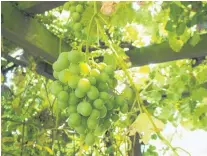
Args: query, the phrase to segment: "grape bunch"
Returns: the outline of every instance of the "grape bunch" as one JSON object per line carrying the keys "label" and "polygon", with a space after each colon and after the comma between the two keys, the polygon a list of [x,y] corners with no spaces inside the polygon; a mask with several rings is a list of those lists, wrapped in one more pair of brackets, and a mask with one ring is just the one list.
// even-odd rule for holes
{"label": "grape bunch", "polygon": [[67,121],[69,126],[77,132],[84,140],[85,144],[91,146],[101,136],[110,128],[111,124],[119,119],[119,111],[123,113],[127,113],[129,108],[127,99],[130,99],[131,94],[128,93],[132,92],[128,88],[125,94],[119,95],[114,91],[115,86],[117,85],[117,81],[114,76],[114,68],[111,66],[104,63],[98,63],[86,61],[85,53],[81,52],[77,50],[73,50],[69,52],[62,52],[59,56],[57,60],[53,65],[53,75],[57,80],[52,83],[50,87],[51,93],[57,97],[57,109],[61,111],[65,109],[68,115]]}
{"label": "grape bunch", "polygon": [[82,13],[84,12],[85,4],[84,2],[75,2],[71,3],[70,1],[71,4],[69,8],[71,19],[72,17],[72,28],[74,31],[74,33],[76,37],[80,37],[82,35],[81,32],[84,28],[83,24],[80,22],[81,20]]}

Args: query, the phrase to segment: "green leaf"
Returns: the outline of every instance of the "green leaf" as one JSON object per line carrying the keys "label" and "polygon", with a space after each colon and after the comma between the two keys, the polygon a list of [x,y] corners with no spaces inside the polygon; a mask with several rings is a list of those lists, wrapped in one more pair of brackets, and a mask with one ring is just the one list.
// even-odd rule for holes
{"label": "green leaf", "polygon": [[169,20],[166,25],[165,28],[167,31],[171,31],[172,33],[173,29],[173,22],[170,20]]}
{"label": "green leaf", "polygon": [[183,45],[183,41],[181,40],[179,40],[175,38],[169,38],[169,44],[172,49],[176,52],[179,52],[181,49]]}
{"label": "green leaf", "polygon": [[192,98],[193,100],[197,100],[201,101],[203,98],[207,96],[207,89],[203,88],[200,88],[196,90],[193,90],[192,94]]}
{"label": "green leaf", "polygon": [[194,46],[198,44],[200,40],[200,35],[197,33],[195,33],[191,39],[190,42],[191,45]]}
{"label": "green leaf", "polygon": [[170,5],[170,18],[175,21],[179,20],[178,19],[177,17],[180,16],[181,12],[182,14],[183,8],[179,7],[177,4],[173,3]]}
{"label": "green leaf", "polygon": [[178,36],[182,35],[184,32],[186,28],[186,24],[184,23],[182,23],[178,25],[176,29],[176,32]]}

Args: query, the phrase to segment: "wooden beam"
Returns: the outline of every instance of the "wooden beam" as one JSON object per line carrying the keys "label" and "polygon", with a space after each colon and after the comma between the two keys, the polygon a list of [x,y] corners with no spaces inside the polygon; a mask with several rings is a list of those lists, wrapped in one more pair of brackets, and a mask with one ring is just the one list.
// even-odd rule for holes
{"label": "wooden beam", "polygon": [[60,6],[64,4],[67,1],[17,1],[16,3],[18,4],[18,8],[21,10],[23,10],[28,13],[39,14],[44,13],[44,12]]}
{"label": "wooden beam", "polygon": [[[2,32],[3,36],[9,39],[28,51],[35,56],[42,57],[46,62],[53,63],[57,59],[59,52],[59,39],[51,33],[42,25],[35,20],[24,16],[20,11],[13,7],[10,2],[2,2],[2,16],[3,14]],[[159,63],[181,59],[191,58],[195,58],[207,55],[207,34],[201,35],[201,41],[194,47],[188,44],[185,45],[180,52],[177,53],[172,50],[167,42],[162,43],[157,45],[152,45],[145,47],[141,48],[137,48],[130,45],[130,50],[125,53],[129,56],[133,66],[140,66],[152,63]],[[69,46],[63,42],[62,45],[62,51],[70,50]],[[10,18],[14,16],[16,18]]]}
{"label": "wooden beam", "polygon": [[[2,22],[2,35],[6,38],[12,41],[24,49],[26,49],[34,56],[42,57],[42,59],[46,61],[51,63],[55,61],[58,56],[59,52],[59,38],[54,35],[50,32],[42,25],[34,19],[26,17],[16,8],[12,6],[11,2],[2,2],[1,5],[3,21]],[[62,42],[61,49],[64,51],[70,50],[70,48],[67,44],[63,43]]]}
{"label": "wooden beam", "polygon": [[205,35],[201,35],[201,41],[194,47],[189,44],[188,43],[184,45],[180,52],[174,52],[170,47],[168,43],[169,42],[165,42],[160,44],[147,46],[148,47],[138,48],[132,48],[127,52],[126,53],[130,58],[131,63],[132,61],[132,66],[141,66],[152,63],[159,63],[176,60],[183,59],[188,59],[200,57],[205,56],[207,56],[207,34],[203,34]]}

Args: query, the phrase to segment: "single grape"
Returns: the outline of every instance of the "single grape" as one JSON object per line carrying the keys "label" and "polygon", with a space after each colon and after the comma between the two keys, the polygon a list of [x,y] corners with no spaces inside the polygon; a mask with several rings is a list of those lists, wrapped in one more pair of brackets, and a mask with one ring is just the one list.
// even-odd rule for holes
{"label": "single grape", "polygon": [[108,93],[106,92],[100,92],[100,98],[104,100],[108,100],[110,98]]}
{"label": "single grape", "polygon": [[76,11],[80,13],[83,12],[83,5],[79,4],[76,6]]}
{"label": "single grape", "polygon": [[98,83],[98,87],[99,91],[107,91],[109,88],[108,84],[104,82],[100,83]]}
{"label": "single grape", "polygon": [[80,89],[76,88],[75,93],[76,97],[81,98],[83,98],[84,97],[86,93],[81,91]]}
{"label": "single grape", "polygon": [[106,82],[110,79],[107,73],[103,72],[100,74],[98,81],[99,80],[103,82]]}
{"label": "single grape", "polygon": [[104,118],[106,116],[107,112],[107,109],[104,105],[103,107],[100,111],[100,118]]}
{"label": "single grape", "polygon": [[77,64],[84,60],[84,54],[83,53],[76,50],[74,50],[68,53],[68,60],[72,63]]}
{"label": "single grape", "polygon": [[86,63],[82,62],[81,62],[79,66],[80,66],[80,73],[83,75],[89,75],[89,74],[91,70],[90,66]]}
{"label": "single grape", "polygon": [[115,97],[115,102],[120,106],[124,105],[125,101],[124,97],[120,95],[119,95]]}
{"label": "single grape", "polygon": [[93,86],[92,85],[90,89],[87,93],[87,95],[90,100],[94,100],[98,98],[99,96],[99,92],[97,88]]}
{"label": "single grape", "polygon": [[120,107],[120,111],[124,114],[128,112],[128,105],[129,104],[125,103],[121,106]]}
{"label": "single grape", "polygon": [[85,116],[89,116],[91,114],[92,110],[92,105],[91,107],[90,103],[86,102],[80,102],[77,107],[77,112],[82,115]]}
{"label": "single grape", "polygon": [[54,78],[57,79],[58,79],[58,73],[60,72],[56,72],[54,69],[53,74]]}
{"label": "single grape", "polygon": [[95,130],[94,131],[94,135],[97,136],[102,136],[105,132],[106,130],[104,126],[102,124],[101,126],[97,126]]}
{"label": "single grape", "polygon": [[100,117],[100,113],[97,109],[93,109],[91,113],[90,118],[93,118],[98,119]]}
{"label": "single grape", "polygon": [[102,62],[98,64],[98,66],[99,70],[103,71],[105,68],[106,67],[108,66],[104,63]]}
{"label": "single grape", "polygon": [[73,21],[78,22],[80,19],[80,14],[78,12],[74,12],[73,11],[72,16]]}
{"label": "single grape", "polygon": [[96,99],[93,104],[94,107],[98,109],[102,109],[104,106],[104,101],[101,99]]}
{"label": "single grape", "polygon": [[100,73],[101,72],[97,69],[92,69],[90,73],[90,75],[96,78],[99,77]]}
{"label": "single grape", "polygon": [[82,92],[86,92],[90,90],[91,86],[90,82],[87,78],[83,78],[79,80],[78,85],[78,89],[82,91]]}
{"label": "single grape", "polygon": [[61,91],[60,93],[59,91],[58,98],[57,96],[58,100],[65,102],[69,101],[68,100],[69,95],[68,94],[66,91]]}
{"label": "single grape", "polygon": [[71,13],[75,12],[76,11],[76,7],[75,6],[71,6],[69,9]]}
{"label": "single grape", "polygon": [[57,96],[59,92],[61,92],[63,89],[62,84],[61,86],[60,82],[57,81],[53,81],[50,87],[50,90],[53,95]]}
{"label": "single grape", "polygon": [[76,75],[73,75],[69,77],[68,80],[68,86],[75,89],[76,88],[77,88],[78,83],[80,79],[80,77]]}
{"label": "single grape", "polygon": [[89,117],[87,121],[87,125],[89,129],[95,129],[98,125],[99,123],[99,119],[97,119]]}
{"label": "single grape", "polygon": [[79,102],[79,98],[76,96],[74,92],[71,92],[69,96],[69,105],[75,105]]}
{"label": "single grape", "polygon": [[82,24],[78,22],[79,23],[75,23],[73,26],[73,30],[76,31],[80,31],[82,28]]}
{"label": "single grape", "polygon": [[80,68],[78,64],[72,64],[74,63],[70,64],[69,69],[69,71],[73,74],[79,74],[80,72]]}
{"label": "single grape", "polygon": [[90,80],[91,85],[95,85],[96,83],[96,78],[92,76],[91,76],[89,77],[88,78],[89,82]]}
{"label": "single grape", "polygon": [[89,146],[93,145],[95,141],[95,138],[93,134],[92,133],[88,133],[86,136],[85,141],[85,143]]}
{"label": "single grape", "polygon": [[75,105],[69,105],[68,109],[67,110],[69,114],[76,113],[77,111],[77,106]]}
{"label": "single grape", "polygon": [[114,74],[114,70],[112,66],[110,65],[109,65],[105,67],[104,72],[106,72],[108,75],[113,76]]}
{"label": "single grape", "polygon": [[62,71],[58,73],[58,77],[59,81],[63,83],[67,83],[67,82],[71,76],[72,74],[73,73],[69,73],[71,72],[67,69],[63,70]]}
{"label": "single grape", "polygon": [[73,113],[69,116],[68,121],[68,125],[72,127],[76,127],[80,125],[81,123],[81,116],[77,113]]}
{"label": "single grape", "polygon": [[75,130],[80,134],[84,134],[86,130],[87,129],[83,126],[82,125],[75,127]]}

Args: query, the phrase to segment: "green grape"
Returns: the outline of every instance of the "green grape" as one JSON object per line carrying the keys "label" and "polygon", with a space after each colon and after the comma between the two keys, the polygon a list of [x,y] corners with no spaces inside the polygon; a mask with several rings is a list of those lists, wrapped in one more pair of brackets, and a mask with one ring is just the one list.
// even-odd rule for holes
{"label": "green grape", "polygon": [[76,97],[81,98],[83,98],[84,97],[86,93],[81,91],[81,90],[77,88],[75,91],[75,93]]}
{"label": "green grape", "polygon": [[96,78],[91,76],[89,77],[88,78],[89,82],[90,80],[91,85],[95,85],[96,83]]}
{"label": "green grape", "polygon": [[86,128],[84,126],[80,125],[81,126],[75,127],[75,130],[80,134],[85,134]]}
{"label": "green grape", "polygon": [[121,106],[120,107],[120,111],[124,114],[128,112],[128,105],[129,104],[125,103]]}
{"label": "green grape", "polygon": [[93,145],[95,141],[95,138],[93,134],[92,133],[88,133],[86,136],[85,141],[85,143],[89,146]]}
{"label": "green grape", "polygon": [[91,113],[90,118],[93,118],[98,119],[100,116],[100,112],[98,110],[94,109],[93,109]]}
{"label": "green grape", "polygon": [[80,4],[76,6],[76,11],[80,13],[83,12],[83,5]]}
{"label": "green grape", "polygon": [[73,30],[76,31],[81,31],[82,29],[82,24],[78,22],[79,23],[75,23],[73,26]]}
{"label": "green grape", "polygon": [[94,129],[98,126],[99,122],[99,120],[94,118],[89,117],[87,121],[87,125],[89,129]]}
{"label": "green grape", "polygon": [[89,75],[89,74],[91,70],[90,66],[86,63],[82,62],[81,62],[79,66],[80,66],[80,73],[83,75]]}
{"label": "green grape", "polygon": [[73,11],[72,16],[73,21],[78,22],[80,19],[80,14],[78,12],[74,12]]}
{"label": "green grape", "polygon": [[59,91],[58,98],[57,96],[58,100],[65,102],[69,101],[68,100],[69,95],[68,94],[66,91],[61,91],[60,93]]}
{"label": "green grape", "polygon": [[67,1],[63,6],[64,11],[65,10],[68,10],[70,5],[69,1],[68,3]]}
{"label": "green grape", "polygon": [[69,96],[69,104],[71,105],[75,105],[79,102],[79,98],[76,96],[74,92],[71,92]]}
{"label": "green grape", "polygon": [[98,67],[101,71],[105,69],[105,67],[106,67],[108,66],[104,63],[102,62],[98,64]]}
{"label": "green grape", "polygon": [[108,73],[107,75],[105,72],[102,72],[99,77],[99,80],[103,82],[107,82],[109,79]]}
{"label": "green grape", "polygon": [[58,77],[59,81],[63,83],[67,83],[68,80],[71,76],[72,75],[68,69],[65,69],[63,70],[58,73]]}
{"label": "green grape", "polygon": [[90,89],[87,93],[87,95],[90,100],[94,100],[98,98],[99,96],[99,92],[97,88],[93,86],[92,85]]}
{"label": "green grape", "polygon": [[102,99],[96,99],[93,104],[94,107],[98,109],[102,109],[104,107],[104,103]]}
{"label": "green grape", "polygon": [[76,75],[73,75],[69,77],[68,80],[68,86],[75,89],[76,88],[77,88],[78,83],[80,79],[80,77]]}
{"label": "green grape", "polygon": [[124,105],[125,101],[124,97],[123,97],[120,95],[119,95],[115,97],[115,102],[120,106]]}
{"label": "green grape", "polygon": [[63,110],[61,109],[65,109],[67,106],[67,102],[62,101],[58,101],[57,104],[57,108]]}
{"label": "green grape", "polygon": [[53,95],[57,96],[59,92],[61,92],[63,89],[62,85],[57,81],[56,81],[52,82],[52,83],[50,87],[50,90]]}
{"label": "green grape", "polygon": [[112,121],[115,122],[118,120],[119,120],[119,116],[117,114],[113,114],[111,117]]}
{"label": "green grape", "polygon": [[68,53],[68,58],[69,62],[76,64],[77,64],[84,60],[84,54],[83,53],[76,50],[74,50]]}
{"label": "green grape", "polygon": [[101,91],[107,91],[109,88],[108,84],[103,82],[98,84],[98,89]]}
{"label": "green grape", "polygon": [[100,73],[101,72],[97,69],[92,69],[90,73],[90,75],[96,78],[99,77]]}
{"label": "green grape", "polygon": [[86,102],[80,102],[77,107],[77,112],[82,115],[85,116],[89,116],[91,114],[92,110],[92,105],[91,107],[90,103]]}
{"label": "green grape", "polygon": [[69,114],[74,113],[78,112],[77,111],[77,106],[75,105],[69,105],[68,109],[67,109]]}
{"label": "green grape", "polygon": [[79,74],[80,72],[80,68],[78,64],[70,64],[69,69],[69,71],[73,74]]}
{"label": "green grape", "polygon": [[100,111],[100,118],[104,118],[106,116],[107,112],[107,109],[104,105],[103,107]]}
{"label": "green grape", "polygon": [[104,72],[111,76],[115,75],[114,74],[114,70],[112,66],[110,65],[108,66],[106,66],[104,70]]}
{"label": "green grape", "polygon": [[106,130],[104,126],[102,124],[101,126],[97,126],[95,130],[94,131],[94,135],[97,136],[102,136],[105,132]]}
{"label": "green grape", "polygon": [[54,62],[53,66],[53,70],[56,70],[54,71],[59,72],[67,68],[68,68],[69,64],[69,62],[67,58],[68,54],[68,52],[62,52],[59,56],[56,62]]}
{"label": "green grape", "polygon": [[54,78],[57,79],[58,79],[58,71],[57,73],[54,69],[53,74]]}
{"label": "green grape", "polygon": [[123,91],[121,95],[122,97],[130,101],[131,101],[135,100],[133,99],[134,95],[133,90],[129,87],[127,86]]}
{"label": "green grape", "polygon": [[83,78],[79,80],[78,85],[78,90],[79,88],[82,92],[86,92],[90,90],[91,86],[90,82],[87,78]]}
{"label": "green grape", "polygon": [[107,110],[112,110],[113,108],[113,100],[109,100],[105,103]]}
{"label": "green grape", "polygon": [[76,7],[75,6],[71,6],[69,9],[71,13],[76,11]]}
{"label": "green grape", "polygon": [[81,123],[81,116],[77,113],[73,113],[69,116],[68,121],[68,125],[72,127],[76,127],[80,125]]}
{"label": "green grape", "polygon": [[111,125],[111,124],[110,120],[105,120],[104,119],[103,126],[105,129],[109,129]]}
{"label": "green grape", "polygon": [[109,94],[106,92],[100,92],[100,98],[104,100],[108,100],[109,98]]}

